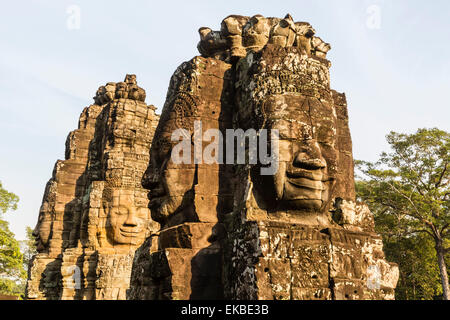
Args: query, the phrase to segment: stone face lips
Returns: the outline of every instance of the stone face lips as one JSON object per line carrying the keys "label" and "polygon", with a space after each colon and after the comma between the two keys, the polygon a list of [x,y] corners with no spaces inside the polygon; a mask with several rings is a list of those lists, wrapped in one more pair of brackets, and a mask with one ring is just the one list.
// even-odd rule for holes
{"label": "stone face lips", "polygon": [[146,193],[141,186],[141,179],[147,166],[149,149],[158,120],[154,107],[145,104],[145,91],[136,85],[136,76],[127,74],[124,82],[110,83],[99,88],[94,99],[96,103],[83,111],[80,117],[79,128],[69,134],[66,144],[66,160],[56,163],[52,179],[48,182],[40,211],[39,220],[34,233],[37,239],[39,253],[35,256],[31,266],[27,289],[27,298],[35,299],[125,299],[128,287],[134,251],[150,234],[158,229],[157,223],[151,220]]}

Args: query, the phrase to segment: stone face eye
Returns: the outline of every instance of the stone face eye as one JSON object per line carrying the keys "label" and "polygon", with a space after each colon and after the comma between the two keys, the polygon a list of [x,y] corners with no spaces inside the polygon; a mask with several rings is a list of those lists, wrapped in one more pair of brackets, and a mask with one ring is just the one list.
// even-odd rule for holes
{"label": "stone face eye", "polygon": [[[153,151],[156,156],[156,160],[158,165],[162,165],[163,162],[170,156],[171,148],[172,147],[170,142],[165,138],[162,138],[156,142],[155,148]],[[156,166],[155,168],[152,169],[156,169]]]}
{"label": "stone face eye", "polygon": [[130,212],[129,211],[126,207],[114,207],[113,209],[112,207],[111,213],[118,215],[126,215]]}

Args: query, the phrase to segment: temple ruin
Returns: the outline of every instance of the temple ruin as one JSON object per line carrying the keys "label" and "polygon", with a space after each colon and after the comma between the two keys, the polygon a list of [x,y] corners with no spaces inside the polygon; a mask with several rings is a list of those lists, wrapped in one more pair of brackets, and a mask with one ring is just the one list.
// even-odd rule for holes
{"label": "temple ruin", "polygon": [[[398,266],[385,260],[381,237],[375,233],[373,216],[366,205],[355,200],[354,169],[346,96],[330,88],[330,61],[326,58],[331,46],[316,35],[314,28],[307,22],[295,22],[289,14],[282,18],[250,17],[231,15],[223,20],[219,31],[200,27],[199,56],[181,64],[171,77],[165,103],[159,116],[155,114],[156,107],[145,105],[145,91],[137,85],[135,75],[127,75],[124,82],[108,83],[98,89],[93,104],[82,112],[78,129],[69,134],[66,145],[66,160],[57,162],[51,179],[47,184],[35,232],[39,252],[32,261],[27,288],[27,299],[233,299],[355,300],[393,299],[398,276]],[[215,157],[238,154],[239,142],[229,145],[222,139],[230,130],[255,133],[260,157],[264,149],[277,151],[269,158],[278,165],[274,174],[263,174],[268,164],[252,159],[250,148],[245,148],[245,162],[197,161],[196,149],[209,150]],[[184,163],[172,161],[179,141],[199,134],[205,139],[183,153]],[[262,130],[277,134],[276,140],[263,140]],[[210,132],[220,133],[215,139]],[[183,134],[174,138],[175,131]]]}
{"label": "temple ruin", "polygon": [[125,299],[129,283],[134,252],[144,241],[150,235],[158,230],[159,225],[151,220],[148,206],[147,191],[141,185],[141,178],[147,166],[151,141],[159,118],[155,113],[155,107],[144,103],[146,92],[137,85],[135,75],[127,75],[124,82],[109,83],[99,88],[94,98],[95,104],[84,109],[80,117],[78,129],[68,135],[66,146],[65,160],[56,162],[52,177],[47,184],[39,214],[38,222],[33,233],[36,239],[38,253],[31,262],[27,287],[27,299]]}

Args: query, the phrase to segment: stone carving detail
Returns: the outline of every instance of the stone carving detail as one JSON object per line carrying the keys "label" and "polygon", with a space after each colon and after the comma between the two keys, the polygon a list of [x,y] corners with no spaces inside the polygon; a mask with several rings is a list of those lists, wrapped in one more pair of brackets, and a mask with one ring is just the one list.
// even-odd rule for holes
{"label": "stone carving detail", "polygon": [[146,97],[146,93],[145,90],[137,86],[136,77],[135,75],[127,75],[124,82],[117,82],[119,83],[110,82],[103,86],[99,87],[94,98],[95,103],[98,105],[102,105],[107,103],[115,99],[121,99],[119,98],[127,99],[144,102]]}
{"label": "stone carving detail", "polygon": [[295,47],[299,48],[302,54],[310,55],[325,59],[327,52],[331,49],[330,45],[326,43],[318,37],[314,37],[315,31],[308,22],[294,22],[293,18],[288,14],[283,19],[277,18],[267,18],[260,15],[249,17],[234,15],[230,15],[222,21],[220,31],[214,31],[210,28],[204,27],[199,29],[200,41],[197,47],[200,53],[206,57],[212,57],[226,61],[235,60],[246,56],[248,52],[257,52],[264,48],[266,44],[273,44],[280,47]]}
{"label": "stone carving detail", "polygon": [[145,91],[137,85],[135,75],[127,75],[124,82],[108,83],[97,90],[95,104],[85,109],[81,115],[78,129],[69,134],[66,145],[66,160],[56,162],[52,178],[47,185],[35,233],[39,253],[35,256],[31,266],[27,289],[27,299],[125,299],[128,288],[134,251],[145,239],[158,229],[157,223],[151,220],[146,191],[141,187],[141,180],[149,159],[148,155],[151,142],[158,120],[154,107],[145,104]]}

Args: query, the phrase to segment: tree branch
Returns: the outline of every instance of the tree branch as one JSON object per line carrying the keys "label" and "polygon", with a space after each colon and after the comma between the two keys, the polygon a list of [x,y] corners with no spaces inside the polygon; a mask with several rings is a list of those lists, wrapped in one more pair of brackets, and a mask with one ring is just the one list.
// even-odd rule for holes
{"label": "tree branch", "polygon": [[[414,171],[412,167],[411,166],[410,162],[404,156],[401,152],[396,153],[400,156],[405,163],[405,164],[412,173]],[[420,184],[428,191],[430,191],[430,190],[429,186],[424,183],[421,178],[422,174],[422,171],[418,176],[417,178]],[[419,189],[417,189],[419,193],[423,196],[424,196],[421,190]]]}
{"label": "tree branch", "polygon": [[396,192],[407,200],[411,204],[415,211],[417,215],[416,219],[417,218],[422,221],[426,221],[425,220],[420,213],[412,200],[406,195],[399,190],[389,181],[387,181],[388,185]]}
{"label": "tree branch", "polygon": [[438,181],[435,185],[436,188],[438,188],[438,187],[441,183],[447,169],[448,162],[446,162],[444,168],[444,170],[442,172]]}
{"label": "tree branch", "polygon": [[426,233],[430,235],[430,236],[434,238],[434,236],[430,231],[426,230],[413,230],[409,233]]}

